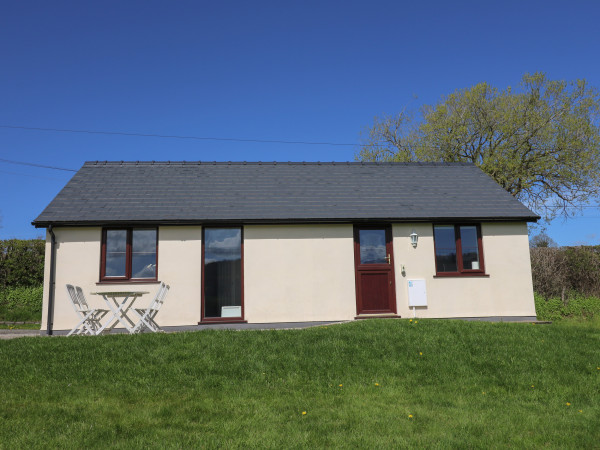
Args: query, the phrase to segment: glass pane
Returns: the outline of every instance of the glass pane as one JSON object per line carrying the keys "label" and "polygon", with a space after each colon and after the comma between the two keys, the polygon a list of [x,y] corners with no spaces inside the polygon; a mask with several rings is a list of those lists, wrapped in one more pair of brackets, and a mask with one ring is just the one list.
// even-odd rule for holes
{"label": "glass pane", "polygon": [[241,255],[241,229],[225,228],[205,228],[204,257],[204,316],[208,318],[223,317],[241,317],[241,270],[242,266]]}
{"label": "glass pane", "polygon": [[134,229],[132,239],[132,278],[156,278],[156,237],[157,230],[153,229]]}
{"label": "glass pane", "polygon": [[126,259],[127,237],[127,230],[106,230],[106,258],[105,277],[126,277]]}
{"label": "glass pane", "polygon": [[387,263],[386,240],[386,235],[385,230],[380,229],[378,230],[359,230],[360,260],[360,264],[382,264]]}
{"label": "glass pane", "polygon": [[460,229],[463,265],[463,269],[468,270],[480,270],[478,241],[477,236],[477,226],[461,226]]}
{"label": "glass pane", "polygon": [[458,272],[456,253],[456,246],[454,226],[452,225],[445,225],[443,226],[435,226],[434,229],[435,251],[436,255],[436,264],[438,272]]}

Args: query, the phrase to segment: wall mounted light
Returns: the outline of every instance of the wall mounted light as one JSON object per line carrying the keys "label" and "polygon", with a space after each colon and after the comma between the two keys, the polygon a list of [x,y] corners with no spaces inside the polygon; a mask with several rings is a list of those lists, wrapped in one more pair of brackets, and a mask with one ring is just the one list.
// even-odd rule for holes
{"label": "wall mounted light", "polygon": [[418,239],[418,235],[414,229],[410,235],[411,243],[414,249],[415,248],[417,247]]}

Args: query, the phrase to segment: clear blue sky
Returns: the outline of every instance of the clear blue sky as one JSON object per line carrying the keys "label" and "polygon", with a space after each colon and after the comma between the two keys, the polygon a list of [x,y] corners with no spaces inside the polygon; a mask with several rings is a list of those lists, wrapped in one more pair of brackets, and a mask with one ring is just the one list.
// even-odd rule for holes
{"label": "clear blue sky", "polygon": [[[104,1],[100,2],[4,2],[0,16],[0,125],[132,132],[154,134],[347,143],[358,143],[359,133],[371,124],[375,115],[398,112],[402,107],[433,103],[453,91],[485,80],[501,88],[518,83],[523,73],[541,71],[556,79],[586,78],[591,84],[600,88],[600,3],[596,1],[520,1],[508,2],[460,1],[414,2],[389,1],[209,2]],[[339,161],[354,160],[355,147],[184,140],[0,129],[0,158],[78,169],[85,160],[304,160]],[[65,184],[73,173],[0,163],[0,238],[31,238],[43,233],[29,225]],[[585,216],[564,224],[557,220],[547,231],[560,244],[599,243],[600,210],[588,208]]]}

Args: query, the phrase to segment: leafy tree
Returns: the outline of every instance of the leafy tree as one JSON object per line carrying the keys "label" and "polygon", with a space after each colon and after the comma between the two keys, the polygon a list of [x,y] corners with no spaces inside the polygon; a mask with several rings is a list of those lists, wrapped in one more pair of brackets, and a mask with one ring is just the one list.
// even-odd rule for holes
{"label": "leafy tree", "polygon": [[358,159],[373,161],[421,161],[472,162],[486,172],[505,189],[532,209],[549,220],[557,214],[570,215],[569,208],[578,207],[595,200],[600,192],[600,131],[599,127],[600,97],[598,91],[583,80],[569,81],[549,80],[544,73],[525,74],[518,88],[501,90],[486,83],[481,83],[467,89],[459,90],[444,98],[437,105],[424,105],[418,114],[404,111],[396,115],[377,118],[365,137]]}
{"label": "leafy tree", "polygon": [[552,248],[557,247],[557,243],[549,236],[544,232],[542,232],[532,237],[530,241],[530,246],[533,248]]}

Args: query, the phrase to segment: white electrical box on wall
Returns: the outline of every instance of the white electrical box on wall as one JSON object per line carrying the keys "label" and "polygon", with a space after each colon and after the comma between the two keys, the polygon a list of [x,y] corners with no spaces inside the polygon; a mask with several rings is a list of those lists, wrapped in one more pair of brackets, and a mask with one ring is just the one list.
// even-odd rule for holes
{"label": "white electrical box on wall", "polygon": [[408,280],[408,301],[409,307],[420,307],[427,306],[426,283],[425,279],[420,279],[416,280]]}

